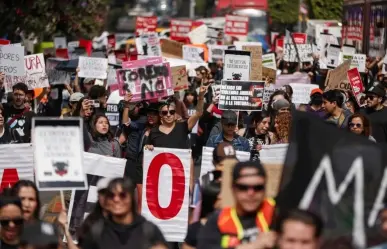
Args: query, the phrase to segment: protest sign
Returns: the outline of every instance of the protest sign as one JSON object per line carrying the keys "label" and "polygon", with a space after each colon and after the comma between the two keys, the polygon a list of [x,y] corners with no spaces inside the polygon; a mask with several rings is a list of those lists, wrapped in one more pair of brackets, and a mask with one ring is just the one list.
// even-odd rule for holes
{"label": "protest sign", "polygon": [[224,110],[236,110],[261,111],[263,103],[264,81],[232,81],[222,80],[220,94],[219,105],[219,109]]}
{"label": "protest sign", "polygon": [[334,69],[329,71],[326,78],[325,82],[326,90],[329,89],[335,89],[340,88],[340,83],[341,85],[343,81],[347,79],[347,71],[349,70],[351,62],[351,60],[348,60],[346,61]]}
{"label": "protest sign", "polygon": [[79,47],[79,41],[70,41],[72,42],[68,42],[67,46],[69,54],[72,54],[74,52],[75,48]]}
{"label": "protest sign", "polygon": [[267,106],[269,102],[270,98],[270,96],[277,90],[281,88],[276,87],[275,84],[267,83],[265,81],[265,84],[263,96],[263,102],[265,106]]}
{"label": "protest sign", "polygon": [[67,42],[66,37],[55,37],[54,40],[55,49],[62,49],[67,48]]}
{"label": "protest sign", "polygon": [[44,57],[43,54],[35,54],[33,55],[29,55],[24,57],[25,67],[25,80],[23,81],[29,88],[30,89],[42,88],[50,86],[49,85],[48,78],[46,73]]}
{"label": "protest sign", "polygon": [[[1,181],[0,192],[5,188],[9,188],[13,186],[18,180],[29,180],[34,181],[34,169],[32,164],[33,160],[32,148],[31,144],[27,144],[8,144],[0,145],[0,177]],[[27,150],[31,153],[26,153]]]}
{"label": "protest sign", "polygon": [[224,29],[223,28],[213,27],[207,27],[207,36],[208,40],[207,44],[214,45],[223,44],[224,33]]}
{"label": "protest sign", "polygon": [[69,55],[68,50],[67,48],[62,48],[64,49],[56,49],[55,54],[57,58],[68,59],[69,59]]}
{"label": "protest sign", "polygon": [[116,178],[123,177],[126,163],[126,160],[112,157],[104,156],[92,153],[83,152],[84,160],[84,170],[87,176],[88,190],[80,190],[72,191],[68,212],[68,217],[69,231],[74,241],[77,241],[77,235],[79,234],[79,230],[83,222],[86,218],[93,210],[98,200],[98,191],[96,186],[99,180],[105,178],[113,179]]}
{"label": "protest sign", "polygon": [[224,51],[228,49],[228,46],[218,45],[209,45],[208,47],[209,57],[208,62],[211,63],[217,62],[219,60],[223,60],[224,55]]}
{"label": "protest sign", "polygon": [[118,126],[120,124],[119,119],[119,112],[118,105],[116,104],[107,104],[106,111],[106,116],[108,117],[110,125],[113,126]]}
{"label": "protest sign", "polygon": [[161,42],[161,48],[163,55],[163,57],[182,58],[183,58],[183,45],[182,43],[167,39],[162,39]]}
{"label": "protest sign", "polygon": [[362,79],[357,68],[353,68],[353,69],[348,70],[347,75],[352,91],[355,97],[357,102],[360,107],[364,106],[366,104],[363,95],[364,88],[363,84]]}
{"label": "protest sign", "polygon": [[205,58],[205,52],[204,48],[191,45],[183,45],[183,59],[190,62],[199,63],[203,63],[206,61]]}
{"label": "protest sign", "polygon": [[0,39],[0,46],[6,45],[10,45],[11,43],[11,41],[9,40],[4,39]]}
{"label": "protest sign", "polygon": [[359,72],[364,73],[365,73],[366,67],[366,55],[364,54],[355,54],[351,56],[348,55],[344,58],[345,60],[352,59],[350,68],[353,69],[353,68],[357,68]]}
{"label": "protest sign", "polygon": [[69,49],[69,55],[70,59],[75,60],[75,59],[79,59],[79,57],[84,56],[88,56],[86,49],[82,47],[77,47],[73,48],[72,52],[71,53]]}
{"label": "protest sign", "polygon": [[276,62],[275,58],[275,54],[274,53],[270,53],[268,54],[262,55],[262,66],[268,68],[275,70],[277,70]]}
{"label": "protest sign", "polygon": [[188,224],[189,202],[190,169],[191,157],[191,150],[185,149],[155,148],[153,151],[144,150],[143,177],[143,193],[141,214],[150,221],[159,227],[168,241],[180,242],[184,241]]}
{"label": "protest sign", "polygon": [[262,79],[262,47],[260,46],[244,46],[243,45],[242,50],[247,51],[249,51],[251,56],[251,61],[250,76],[250,80],[255,81],[263,80]]}
{"label": "protest sign", "polygon": [[307,34],[305,33],[292,33],[293,38],[295,43],[298,44],[307,44]]}
{"label": "protest sign", "polygon": [[172,19],[170,23],[170,39],[175,40],[180,40],[188,38],[188,33],[191,31],[192,27],[192,21],[190,20],[182,20]]}
{"label": "protest sign", "polygon": [[79,62],[78,66],[80,69],[78,76],[82,78],[83,78],[107,79],[107,70],[108,64],[107,59],[103,58],[99,58],[87,57],[80,56],[82,57],[79,57]]}
{"label": "protest sign", "polygon": [[277,78],[276,70],[274,69],[263,67],[262,68],[262,80],[268,83],[273,84],[276,82],[276,76]]}
{"label": "protest sign", "polygon": [[262,48],[262,43],[260,42],[252,42],[238,41],[234,41],[233,44],[235,46],[236,50],[243,50],[243,46],[261,46]]}
{"label": "protest sign", "polygon": [[327,50],[327,62],[326,64],[328,68],[335,68],[339,65],[340,61],[340,55],[341,47],[337,45],[331,45]]}
{"label": "protest sign", "polygon": [[60,60],[53,58],[49,58],[47,59],[46,72],[48,79],[50,85],[69,84],[70,84],[70,82],[71,78],[69,73],[65,71],[57,70],[55,69],[56,67],[62,60]]}
{"label": "protest sign", "polygon": [[140,55],[145,57],[157,57],[162,56],[160,41],[158,36],[157,33],[148,33],[140,36],[136,41],[137,50]]}
{"label": "protest sign", "polygon": [[117,72],[116,72],[117,70],[112,67],[110,67],[108,68],[107,79],[107,85],[109,86],[113,85],[118,84],[117,79]]}
{"label": "protest sign", "polygon": [[[215,168],[213,164],[213,152],[214,148],[210,147],[207,147],[203,146],[202,152],[201,169],[200,174],[200,178],[204,175],[211,171],[215,170]],[[239,161],[249,161],[250,159],[250,152],[238,151],[236,151],[236,155]]]}
{"label": "protest sign", "polygon": [[136,17],[136,31],[137,35],[139,35],[150,32],[156,32],[157,26],[157,16],[149,16],[147,17],[143,16],[140,16]]}
{"label": "protest sign", "polygon": [[188,89],[189,82],[188,81],[188,76],[186,68],[186,66],[178,66],[174,67],[171,67],[171,71],[172,77],[173,88],[175,92],[177,91],[184,90]]}
{"label": "protest sign", "polygon": [[123,63],[123,69],[117,70],[117,78],[121,97],[125,95],[128,89],[133,95],[132,101],[139,101],[149,99],[153,99],[173,95],[173,89],[170,70],[169,63],[163,63],[162,57],[155,57],[146,59],[134,61],[130,61]]}
{"label": "protest sign", "polygon": [[295,73],[297,74],[292,74],[284,75],[282,74],[277,76],[277,78],[275,82],[276,87],[282,87],[285,85],[287,85],[295,82],[299,83],[310,84],[310,78],[308,74],[304,73]]}
{"label": "protest sign", "polygon": [[315,84],[310,84],[294,83],[288,84],[293,88],[292,103],[299,104],[309,104],[310,100],[310,94],[313,89],[319,88],[319,86]]}
{"label": "protest sign", "polygon": [[249,17],[245,16],[230,15],[226,15],[225,28],[225,34],[231,36],[247,36],[248,33]]}
{"label": "protest sign", "polygon": [[79,118],[57,119],[52,119],[41,117],[34,117],[32,121],[32,130],[35,176],[35,181],[39,190],[60,190],[83,189],[87,189],[87,183],[85,173],[83,169],[83,121]]}
{"label": "protest sign", "polygon": [[188,36],[192,44],[202,44],[206,43],[209,39],[207,37],[207,25],[204,24],[200,26],[191,30],[188,34]]}
{"label": "protest sign", "polygon": [[2,72],[6,75],[13,76],[24,76],[25,74],[23,57],[24,59],[24,47],[6,45],[4,46],[0,46],[0,72]]}
{"label": "protest sign", "polygon": [[[312,46],[309,44],[297,44],[296,47],[297,45],[298,54],[300,58],[300,62],[312,62],[313,58],[312,53],[313,55]],[[287,44],[289,43],[285,44],[284,55],[284,61],[293,62],[299,62],[295,45],[293,44]]]}
{"label": "protest sign", "polygon": [[323,219],[324,226],[330,228],[324,230],[324,239],[335,241],[351,241],[355,248],[368,248],[368,241],[375,232],[377,218],[383,206],[386,189],[387,172],[386,168],[387,162],[385,154],[386,148],[384,144],[371,142],[366,136],[359,136],[325,123],[305,113],[295,111],[292,115],[293,122],[288,153],[285,162],[282,181],[277,199],[277,208],[284,212],[296,208],[308,210],[318,215]]}
{"label": "protest sign", "polygon": [[224,61],[224,66],[223,79],[226,80],[242,80],[246,81],[250,79],[251,56],[251,53],[247,51],[225,50]]}

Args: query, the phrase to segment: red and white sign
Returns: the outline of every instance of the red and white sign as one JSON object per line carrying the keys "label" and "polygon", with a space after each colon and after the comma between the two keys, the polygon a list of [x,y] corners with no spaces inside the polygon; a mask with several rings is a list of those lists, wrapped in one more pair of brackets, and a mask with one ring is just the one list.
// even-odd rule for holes
{"label": "red and white sign", "polygon": [[2,39],[0,39],[0,45],[9,45],[11,43],[10,40]]}
{"label": "red and white sign", "polygon": [[116,43],[116,39],[115,34],[110,34],[112,35],[107,36],[107,41],[109,50],[110,49],[115,49]]}
{"label": "red and white sign", "polygon": [[161,230],[167,241],[181,242],[184,241],[188,224],[189,200],[190,169],[191,155],[190,150],[186,149],[154,148],[154,151],[145,150],[144,154],[143,173],[142,214],[150,221],[157,225]]}
{"label": "red and white sign", "polygon": [[136,18],[136,29],[137,35],[139,35],[150,32],[156,32],[157,26],[157,18],[158,17],[154,16],[147,17],[140,16]]}
{"label": "red and white sign", "polygon": [[68,50],[67,48],[59,48],[57,49],[56,50],[56,57],[59,58],[65,59],[69,59],[69,55]]}
{"label": "red and white sign", "polygon": [[357,68],[354,68],[347,71],[347,76],[349,81],[354,95],[356,99],[359,106],[364,106],[364,102],[363,105],[360,101],[362,93],[364,90],[364,89],[361,77],[359,72]]}
{"label": "red and white sign", "polygon": [[0,175],[1,183],[0,192],[4,188],[8,188],[13,186],[17,181],[22,180],[29,180],[34,181],[33,155],[32,150],[31,144],[7,144],[5,145],[0,145]]}
{"label": "red and white sign", "polygon": [[296,44],[306,44],[307,42],[307,34],[303,33],[294,33],[292,34],[294,39],[294,40]]}
{"label": "red and white sign", "polygon": [[248,32],[249,17],[232,15],[226,15],[225,30],[225,34],[231,36],[247,36]]}
{"label": "red and white sign", "polygon": [[179,20],[173,19],[171,20],[170,29],[170,38],[173,40],[180,40],[188,38],[188,33],[192,30],[193,24],[194,23],[190,20]]}

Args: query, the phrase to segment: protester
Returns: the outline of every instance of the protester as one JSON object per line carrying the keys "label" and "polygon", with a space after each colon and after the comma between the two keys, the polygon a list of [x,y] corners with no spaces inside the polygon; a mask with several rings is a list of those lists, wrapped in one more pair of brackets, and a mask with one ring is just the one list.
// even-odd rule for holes
{"label": "protester", "polygon": [[69,117],[73,116],[74,113],[78,103],[84,96],[82,93],[77,92],[70,95],[69,103],[68,104],[70,108],[69,112],[63,113],[62,116],[65,117]]}
{"label": "protester", "polygon": [[214,148],[220,143],[224,141],[228,142],[232,144],[235,150],[249,152],[250,148],[249,143],[246,138],[239,136],[235,131],[237,127],[238,119],[236,113],[230,110],[227,110],[223,112],[221,120],[222,130],[220,134],[214,135],[209,138],[206,146]]}
{"label": "protester", "polygon": [[283,113],[279,113],[275,118],[275,124],[274,126],[276,131],[275,132],[273,138],[272,144],[278,144],[289,143],[289,136],[291,127],[292,117],[291,119],[291,114],[287,112]]}
{"label": "protester", "polygon": [[376,141],[372,136],[371,129],[371,125],[367,117],[361,114],[355,114],[351,116],[348,121],[349,122],[348,126],[348,130],[358,135],[362,135],[368,138],[369,138],[369,140],[376,142]]}
{"label": "protester", "polygon": [[291,101],[289,97],[285,91],[281,90],[277,90],[271,95],[270,96],[269,101],[267,107],[268,105],[268,112],[272,115],[274,115],[273,107],[273,103],[278,100],[282,99],[286,99],[290,104],[291,102]]}
{"label": "protester", "polygon": [[38,221],[24,226],[20,241],[20,249],[60,249],[61,245],[58,234],[55,227],[51,224],[46,222]]}
{"label": "protester", "polygon": [[183,101],[188,111],[188,115],[191,116],[196,112],[196,108],[198,101],[198,95],[196,91],[186,91]]}
{"label": "protester", "polygon": [[309,105],[308,105],[306,110],[307,112],[312,114],[315,115],[320,118],[324,118],[326,115],[326,114],[322,106],[323,104],[323,92],[321,89],[317,88],[312,90],[310,96],[310,100]]}
{"label": "protester", "polygon": [[107,105],[107,93],[105,87],[99,85],[95,85],[90,88],[88,96],[92,100],[93,106],[94,107],[96,112],[100,112],[104,113]]}
{"label": "protester", "polygon": [[92,120],[91,132],[90,133],[92,142],[88,152],[106,156],[118,157],[118,158],[122,157],[121,152],[121,148],[119,143],[113,136],[110,130],[110,124],[108,118],[103,114],[96,114]]}
{"label": "protester", "polygon": [[20,199],[16,197],[1,196],[0,201],[0,223],[1,227],[0,234],[1,238],[0,239],[0,243],[1,249],[18,249],[20,242],[20,237],[22,232],[23,222],[24,222],[23,217],[22,205]]}
{"label": "protester", "polygon": [[325,118],[326,121],[329,122],[334,123],[339,128],[346,128],[348,124],[348,120],[351,115],[352,115],[350,111],[342,108],[343,107],[344,99],[340,91],[338,90],[329,90],[323,93],[323,108],[326,112],[327,114]]}
{"label": "protester", "polygon": [[280,99],[273,102],[273,110],[277,113],[290,112],[290,103],[285,99]]}
{"label": "protester", "polygon": [[224,208],[218,212],[216,212],[209,217],[206,224],[199,234],[198,244],[197,249],[218,248],[236,248],[240,245],[247,246],[258,249],[270,248],[274,246],[275,242],[275,237],[273,233],[268,230],[271,223],[274,210],[275,203],[273,199],[265,199],[265,184],[267,180],[265,171],[262,165],[258,162],[240,162],[235,165],[232,175],[232,194],[235,200],[235,206]]}
{"label": "protester", "polygon": [[11,135],[8,126],[5,122],[4,111],[3,105],[1,103],[0,105],[0,144],[7,144],[11,142]]}
{"label": "protester", "polygon": [[40,219],[40,211],[41,205],[40,203],[39,192],[34,182],[27,180],[20,180],[13,186],[12,190],[13,194],[21,199],[23,214],[24,222],[29,223]]}

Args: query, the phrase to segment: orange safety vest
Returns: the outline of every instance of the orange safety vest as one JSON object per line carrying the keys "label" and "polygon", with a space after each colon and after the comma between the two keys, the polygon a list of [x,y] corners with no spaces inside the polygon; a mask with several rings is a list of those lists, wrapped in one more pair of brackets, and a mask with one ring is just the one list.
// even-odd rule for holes
{"label": "orange safety vest", "polygon": [[[220,231],[221,235],[221,248],[232,248],[238,246],[244,237],[243,231],[243,227],[237,215],[236,209],[228,207],[221,210],[218,220],[218,227]],[[271,225],[272,219],[274,213],[275,207],[275,203],[274,199],[268,198],[263,201],[263,202],[259,211],[256,217],[256,223],[258,228],[260,232],[266,232],[270,230],[269,226]]]}

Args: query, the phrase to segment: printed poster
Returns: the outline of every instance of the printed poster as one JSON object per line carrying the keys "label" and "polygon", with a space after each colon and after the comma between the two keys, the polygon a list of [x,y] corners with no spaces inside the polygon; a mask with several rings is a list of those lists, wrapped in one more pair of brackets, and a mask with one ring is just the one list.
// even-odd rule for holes
{"label": "printed poster", "polygon": [[106,113],[105,113],[109,120],[110,125],[113,126],[119,126],[120,122],[119,117],[119,109],[117,104],[107,104],[106,111]]}
{"label": "printed poster", "polygon": [[251,60],[251,53],[247,51],[226,50],[225,52],[224,59],[224,69],[223,74],[224,72],[223,79],[226,80],[239,80],[246,81],[250,80]]}
{"label": "printed poster", "polygon": [[24,47],[20,46],[19,46],[3,45],[5,46],[0,46],[0,72],[2,72],[6,74],[4,75],[15,76],[24,76],[25,74],[23,57],[24,59]]}
{"label": "printed poster", "polygon": [[157,33],[147,33],[149,34],[144,34],[139,37],[141,38],[136,39],[137,53],[143,57],[157,57],[162,56],[161,49],[160,41]]}
{"label": "printed poster", "polygon": [[265,83],[264,81],[235,81],[222,80],[220,92],[219,109],[224,110],[233,110],[240,111],[238,110],[254,111],[258,111],[262,110],[263,102],[264,87]]}
{"label": "printed poster", "polygon": [[106,79],[107,77],[107,72],[108,64],[107,59],[103,58],[99,58],[87,57],[83,56],[79,57],[79,62],[78,66],[80,69],[78,76],[81,78],[87,78]]}
{"label": "printed poster", "polygon": [[152,16],[148,17],[142,16],[138,16],[136,19],[136,29],[137,35],[139,35],[150,32],[156,32],[157,26],[157,16]]}
{"label": "printed poster", "polygon": [[274,53],[270,53],[268,54],[262,55],[262,66],[268,68],[272,69],[277,70],[275,55]]}
{"label": "printed poster", "polygon": [[188,38],[188,33],[191,31],[193,23],[191,20],[182,20],[172,19],[170,23],[170,39],[175,40],[180,40]]}
{"label": "printed poster", "polygon": [[361,107],[365,105],[365,100],[362,93],[364,92],[364,88],[361,76],[357,68],[353,68],[353,69],[348,70],[347,75],[352,91],[354,95],[359,106]]}
{"label": "printed poster", "polygon": [[248,32],[249,21],[249,17],[245,16],[230,15],[226,15],[225,28],[225,34],[231,36],[247,36]]}
{"label": "printed poster", "polygon": [[[313,60],[312,53],[313,55],[312,46],[309,44],[297,44],[298,53],[300,58],[301,62],[313,62]],[[284,55],[284,61],[293,62],[299,62],[296,49],[294,44],[285,44]]]}

